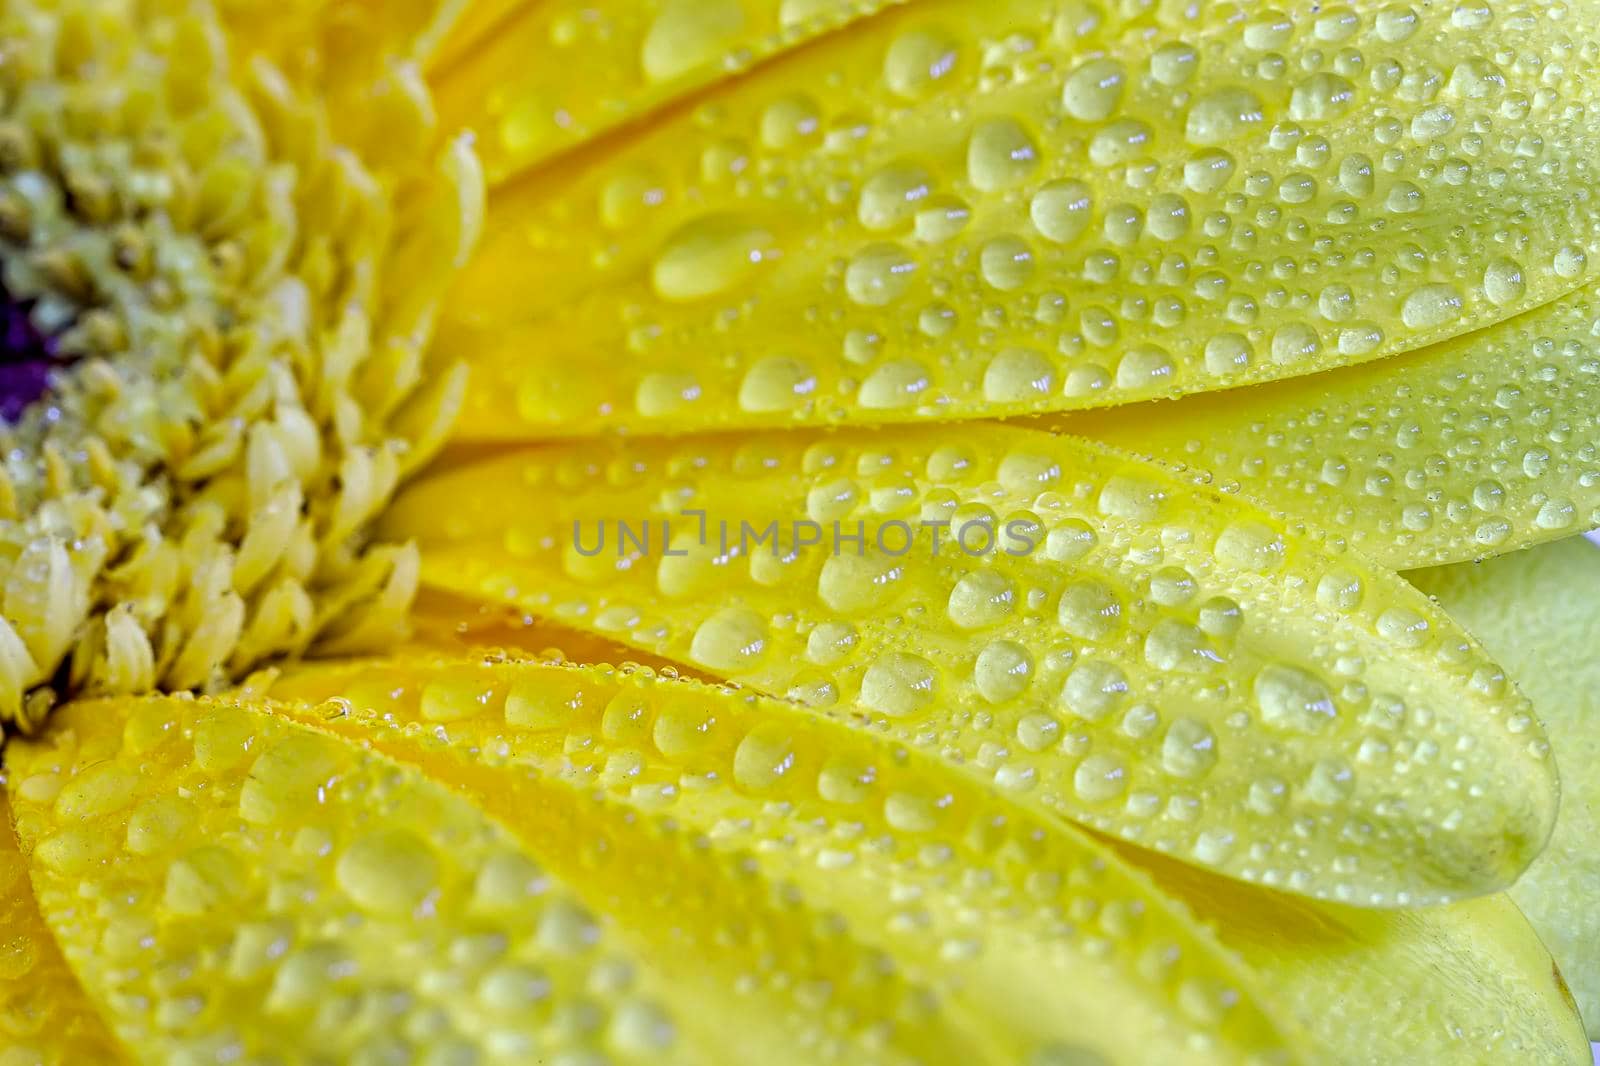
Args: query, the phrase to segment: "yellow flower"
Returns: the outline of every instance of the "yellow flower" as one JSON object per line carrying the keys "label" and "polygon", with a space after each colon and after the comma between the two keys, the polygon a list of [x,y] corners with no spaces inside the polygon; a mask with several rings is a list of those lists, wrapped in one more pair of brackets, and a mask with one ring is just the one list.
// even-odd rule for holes
{"label": "yellow flower", "polygon": [[1575,541],[1468,570],[1468,563],[1600,523],[1594,406],[1598,205],[1590,193],[1600,4],[1190,3],[1177,0],[625,0],[15,0],[0,12],[0,264],[7,350],[0,372],[0,720],[8,731],[0,815],[0,1063],[818,1061],[1038,1063],[1587,1062],[1583,1024],[1543,936],[1600,1025],[1600,979],[1591,963],[1588,737],[1568,705],[1593,687],[1581,661],[1600,563]]}

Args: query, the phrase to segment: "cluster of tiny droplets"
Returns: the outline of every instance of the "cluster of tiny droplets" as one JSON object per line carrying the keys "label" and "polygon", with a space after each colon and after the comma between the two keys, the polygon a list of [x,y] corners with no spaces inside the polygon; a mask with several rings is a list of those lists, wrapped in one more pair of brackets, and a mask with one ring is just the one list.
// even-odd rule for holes
{"label": "cluster of tiny droplets", "polygon": [[[452,42],[447,42],[435,60],[438,104],[444,123],[480,126],[487,131],[482,148],[486,173],[492,182],[508,181],[570,149],[596,141],[609,132],[670,105],[698,88],[732,77],[763,61],[796,50],[820,36],[838,31],[861,32],[858,21],[907,0],[674,0],[646,4],[585,0],[544,0],[535,7],[523,7],[509,23],[495,24],[494,4],[471,5],[462,15]],[[526,57],[534,48],[551,55],[550,61],[531,65]],[[585,78],[571,78],[572,67],[581,65]]]}
{"label": "cluster of tiny droplets", "polygon": [[[941,1047],[959,1057],[977,1054],[954,1019],[969,1010],[986,1015],[1006,1011],[1004,998],[1018,981],[1050,988],[1058,1010],[1019,1012],[1007,1040],[1021,1062],[1098,1064],[1104,1061],[1077,1043],[1104,1044],[1116,1034],[1097,1031],[1090,1007],[1112,982],[1140,1011],[1142,1031],[1152,1047],[1214,1055],[1270,1047],[1276,1036],[1253,1009],[1228,1009],[1239,992],[1237,976],[1125,867],[1078,830],[1021,814],[980,786],[951,777],[937,762],[911,757],[896,744],[788,704],[629,672],[538,665],[422,663],[398,676],[387,667],[350,666],[275,685],[271,695],[312,701],[335,694],[349,707],[351,736],[376,736],[380,750],[412,753],[438,739],[461,765],[492,766],[509,802],[550,807],[535,797],[552,788],[593,797],[640,827],[662,827],[707,841],[702,862],[725,859],[746,879],[782,889],[786,906],[815,917],[827,913],[837,942],[897,959],[895,970],[875,972],[850,987],[857,1034],[885,1025],[883,1039],[902,1053]],[[801,966],[820,949],[787,930],[785,957]],[[904,1021],[910,991],[939,1006],[905,1028]],[[807,1032],[807,1043],[822,1049],[860,1037]],[[896,886],[890,893],[850,891],[861,882]],[[922,976],[928,986],[907,988],[897,974]],[[999,959],[1012,968],[1004,981],[991,979]],[[950,878],[955,869],[987,871],[984,877]]]}
{"label": "cluster of tiny droplets", "polygon": [[1273,384],[1230,400],[1199,398],[1172,406],[1153,418],[1117,419],[1111,414],[1062,420],[1062,428],[1211,472],[1217,486],[1287,503],[1348,536],[1352,544],[1379,563],[1403,569],[1506,553],[1600,524],[1600,342],[1600,299],[1589,288],[1525,315],[1405,359],[1347,369],[1313,380]]}
{"label": "cluster of tiny droplets", "polygon": [[[976,426],[955,446],[939,430],[900,430],[892,447],[866,436],[760,438],[745,443],[637,444],[609,454],[568,447],[508,458],[432,480],[396,501],[388,530],[422,538],[428,580],[505,602],[817,707],[852,707],[909,744],[936,752],[1022,801],[1249,880],[1342,900],[1381,904],[1450,895],[1465,883],[1500,884],[1543,838],[1552,815],[1552,770],[1537,722],[1497,669],[1422,597],[1341,547],[1224,496],[1195,496],[1192,486],[1062,437]],[[596,525],[619,514],[676,521],[675,542],[620,546],[616,532],[594,552]],[[796,519],[862,533],[859,543],[801,545]],[[982,531],[969,554],[948,531],[936,559],[924,522]],[[715,525],[702,543],[684,509],[704,511]],[[1518,796],[1514,809],[1478,805],[1478,795]],[[777,540],[740,542],[740,528],[763,531],[773,524]]]}
{"label": "cluster of tiny droplets", "polygon": [[[1342,6],[1300,17],[1228,3],[1105,14],[1097,4],[918,4],[881,13],[863,28],[753,72],[732,92],[669,115],[613,147],[604,163],[507,188],[502,208],[520,221],[492,235],[447,326],[486,349],[466,433],[579,433],[607,424],[634,427],[868,420],[1087,407],[1295,375],[1406,350],[1505,318],[1572,290],[1586,274],[1596,223],[1591,181],[1587,27],[1550,5],[1392,5],[1364,15]],[[617,352],[606,374],[589,374],[577,351]],[[507,280],[509,263],[532,264],[540,283]],[[1429,223],[1440,216],[1473,220],[1440,234]]]}

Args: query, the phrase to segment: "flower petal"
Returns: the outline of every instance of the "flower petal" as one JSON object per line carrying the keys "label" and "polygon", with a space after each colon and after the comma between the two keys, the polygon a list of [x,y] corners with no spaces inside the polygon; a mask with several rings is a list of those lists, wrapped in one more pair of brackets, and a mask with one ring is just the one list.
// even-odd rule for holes
{"label": "flower petal", "polygon": [[[787,703],[625,672],[521,663],[413,659],[293,670],[273,688],[274,695],[350,706],[330,727],[454,785],[514,819],[537,802],[522,782],[559,780],[645,820],[669,818],[685,832],[702,834],[717,855],[753,855],[762,876],[786,883],[801,898],[819,901],[911,973],[941,973],[956,991],[942,1000],[946,1012],[990,1019],[996,1044],[1018,1062],[1041,1041],[1084,1041],[1107,1052],[1105,1061],[1196,1061],[1190,1052],[1159,1047],[1163,1024],[1138,1026],[1128,1012],[1134,1003],[1166,1020],[1218,1006],[1217,991],[1175,975],[1156,985],[1141,975],[1140,955],[1177,905],[1192,909],[1256,974],[1223,1030],[1228,1041],[1253,1008],[1310,1039],[1302,1047],[1357,1048],[1374,1062],[1443,1062],[1474,1055],[1521,1057],[1538,1062],[1573,1062],[1588,1048],[1569,998],[1563,998],[1546,950],[1504,896],[1419,911],[1365,911],[1324,905],[1247,887],[1130,849],[1111,851],[1074,826],[1034,817],[936,761],[849,726],[843,719]],[[1051,911],[1094,926],[1095,936],[1076,945],[1051,933]],[[1179,956],[1206,961],[1217,950],[1202,937]],[[509,752],[513,771],[495,767],[482,753]],[[1164,931],[1187,942],[1194,932],[1179,925]],[[1026,909],[995,903],[1027,899]],[[1216,979],[1238,981],[1222,966]]]}
{"label": "flower petal", "polygon": [[[794,705],[641,674],[550,665],[438,660],[334,666],[293,671],[270,690],[275,697],[344,703],[350,714],[328,721],[329,728],[410,765],[468,795],[514,826],[530,811],[594,794],[620,821],[705,841],[700,864],[713,871],[729,860],[746,865],[746,877],[831,920],[836,932],[926,985],[947,1041],[942,1058],[992,1057],[1018,1063],[1050,1046],[1082,1046],[1113,1062],[1135,1053],[1174,1059],[1205,1042],[1205,1061],[1235,1061],[1272,1050],[1281,1038],[1213,941],[1195,938],[1183,917],[1079,830],[1040,824],[930,761]],[[1171,943],[1178,971],[1164,974],[1149,953]],[[1097,917],[1095,937],[1071,932],[1072,914]]]}
{"label": "flower petal", "polygon": [[1574,290],[1588,273],[1597,214],[1588,116],[1595,90],[1577,59],[1600,21],[1538,4],[1493,17],[1482,4],[1321,10],[1308,0],[1247,15],[1231,4],[1164,5],[1158,13],[1030,0],[929,0],[895,9],[765,66],[626,137],[499,191],[490,202],[487,241],[458,284],[440,335],[476,356],[462,436],[503,439],[590,434],[609,426],[636,430],[940,419],[1095,407],[1289,377],[1414,349],[1505,319]]}
{"label": "flower petal", "polygon": [[1542,734],[1524,702],[1474,644],[1414,590],[1317,533],[1085,441],[989,425],[970,425],[955,439],[942,429],[595,445],[528,449],[426,478],[395,503],[384,532],[420,542],[423,584],[504,603],[778,695],[855,710],[863,725],[941,754],[969,774],[1018,794],[1028,804],[1237,876],[1353,903],[1390,906],[1484,893],[1509,884],[1545,842],[1554,814],[1554,776]]}
{"label": "flower petal", "polygon": [[[34,899],[25,857],[20,851],[12,823],[10,804],[0,793],[0,1045],[6,1056],[0,1061],[56,1066],[90,1063],[114,1064],[130,1061],[108,1033],[60,953]],[[25,781],[18,786],[27,789],[36,786]]]}
{"label": "flower petal", "polygon": [[1483,639],[1531,698],[1551,737],[1562,773],[1562,804],[1551,843],[1511,891],[1561,965],[1594,1038],[1600,1041],[1600,960],[1594,948],[1600,941],[1600,860],[1594,845],[1600,838],[1600,737],[1595,730],[1600,711],[1600,668],[1593,651],[1600,643],[1600,549],[1580,538],[1473,566],[1454,566],[1407,575],[1424,591],[1438,597],[1448,611]]}
{"label": "flower petal", "polygon": [[1538,935],[1509,896],[1500,894],[1445,906],[1382,912],[1315,903],[1280,894],[1259,892],[1147,854],[1141,857],[1162,888],[1182,899],[1271,986],[1274,1004],[1309,1030],[1333,1062],[1420,1063],[1527,1061],[1591,1066],[1592,1056],[1572,995]]}
{"label": "flower petal", "polygon": [[469,7],[445,41],[431,74],[445,127],[476,127],[491,179],[499,184],[561,153],[690,96],[694,92],[902,0],[520,0],[495,0]]}
{"label": "flower petal", "polygon": [[[28,778],[55,777],[61,790],[52,804],[13,794],[41,905],[69,957],[123,1039],[145,1059],[275,1057],[312,1048],[337,1061],[482,1055],[516,1062],[604,1054],[619,1062],[727,1061],[747,1054],[771,1062],[812,1062],[818,1047],[896,1062],[933,1059],[942,1049],[975,1060],[994,1057],[955,1016],[929,1010],[919,977],[896,972],[826,916],[748,873],[749,863],[707,856],[704,845],[657,819],[636,819],[562,782],[513,773],[494,814],[515,818],[510,829],[467,798],[359,746],[246,705],[156,697],[130,705],[69,704],[49,738],[12,752],[13,765]],[[1228,1017],[1247,1036],[1272,1034],[1243,1007]],[[1178,968],[1211,978],[1218,965],[1201,957]]]}
{"label": "flower petal", "polygon": [[1462,561],[1516,550],[1600,524],[1600,472],[1594,445],[1600,423],[1600,292],[1590,288],[1536,311],[1402,358],[1222,395],[1190,398],[1172,405],[1052,419],[1051,426],[1212,473],[1218,480],[1288,510],[1317,516],[1372,559],[1400,569]]}

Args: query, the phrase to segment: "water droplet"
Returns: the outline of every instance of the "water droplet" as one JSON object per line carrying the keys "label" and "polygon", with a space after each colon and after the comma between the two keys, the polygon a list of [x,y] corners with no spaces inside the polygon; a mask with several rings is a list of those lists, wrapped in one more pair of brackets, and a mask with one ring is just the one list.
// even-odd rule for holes
{"label": "water droplet", "polygon": [[1099,167],[1109,167],[1137,160],[1148,151],[1154,136],[1153,128],[1143,121],[1134,119],[1123,119],[1115,121],[1101,129],[1091,138],[1089,149],[1090,162]]}
{"label": "water droplet", "polygon": [[1249,367],[1252,356],[1252,349],[1248,340],[1241,334],[1229,333],[1214,336],[1207,342],[1204,352],[1205,367],[1213,375],[1226,377],[1241,373]]}
{"label": "water droplet", "polygon": [[984,192],[996,192],[1027,180],[1040,163],[1039,150],[1030,133],[1016,120],[1008,117],[998,117],[984,120],[973,131],[968,147],[967,166],[968,178],[975,187]]}
{"label": "water droplet", "polygon": [[738,673],[751,668],[759,661],[767,649],[768,635],[766,624],[760,615],[750,610],[741,608],[726,608],[712,615],[700,624],[692,639],[689,654],[693,661],[710,669],[726,673]]}
{"label": "water droplet", "polygon": [[914,232],[917,240],[931,244],[944,243],[959,235],[971,220],[971,209],[965,202],[954,196],[942,195],[933,197],[915,213]]}
{"label": "water droplet", "polygon": [[1069,115],[1083,122],[1100,122],[1113,114],[1122,97],[1128,75],[1122,64],[1113,59],[1103,58],[1088,61],[1075,69],[1065,80],[1062,93],[1062,106]]}
{"label": "water droplet", "polygon": [[1526,280],[1522,266],[1514,260],[1502,257],[1493,260],[1485,269],[1483,281],[1486,297],[1497,306],[1503,306],[1514,303],[1524,297],[1526,290]]}
{"label": "water droplet", "polygon": [[857,395],[857,402],[866,409],[879,410],[912,406],[920,402],[923,395],[931,386],[931,380],[926,369],[920,363],[909,360],[897,360],[885,364],[874,371],[863,383]]}
{"label": "water droplet", "polygon": [[1044,185],[1034,195],[1030,203],[1030,215],[1034,225],[1041,235],[1055,243],[1067,243],[1074,240],[1084,232],[1092,218],[1092,191],[1086,183],[1074,180],[1061,180]]}
{"label": "water droplet", "polygon": [[1322,350],[1322,342],[1317,330],[1304,323],[1286,323],[1274,332],[1271,345],[1272,361],[1282,367],[1307,362],[1316,358]]}
{"label": "water droplet", "polygon": [[1314,733],[1326,727],[1338,714],[1331,692],[1316,677],[1297,667],[1271,663],[1259,672],[1254,683],[1254,695],[1264,723],[1272,728],[1301,733]]}
{"label": "water droplet", "polygon": [[1363,581],[1356,574],[1343,570],[1335,570],[1326,574],[1319,580],[1316,592],[1318,603],[1325,608],[1345,612],[1353,611],[1360,605],[1364,594]]}
{"label": "water droplet", "polygon": [[1292,92],[1289,110],[1290,117],[1296,121],[1328,121],[1340,118],[1349,111],[1356,98],[1355,86],[1346,79],[1328,72],[1320,72],[1298,84]]}
{"label": "water droplet", "polygon": [[334,871],[340,888],[361,908],[378,913],[403,914],[411,912],[438,887],[439,868],[438,859],[426,844],[408,831],[385,828],[361,838],[344,850]]}
{"label": "water droplet", "polygon": [[902,561],[882,553],[870,551],[860,555],[844,551],[831,555],[825,561],[818,579],[818,595],[826,605],[836,611],[847,614],[875,607],[884,608],[900,590],[906,570]]}
{"label": "water droplet", "polygon": [[635,409],[645,417],[661,417],[680,413],[702,398],[702,390],[698,380],[693,374],[660,372],[644,375],[635,390]]}
{"label": "water droplet", "polygon": [[764,791],[776,787],[793,768],[795,759],[793,739],[786,728],[776,723],[760,724],[742,739],[735,752],[733,762],[734,781],[741,787],[753,791]]}
{"label": "water droplet", "polygon": [[1100,719],[1110,714],[1127,696],[1129,688],[1126,676],[1119,668],[1111,664],[1092,659],[1079,662],[1066,677],[1061,693],[1061,703],[1063,708],[1077,717],[1091,721]]}
{"label": "water droplet", "polygon": [[763,144],[772,149],[782,151],[800,147],[814,140],[820,132],[822,113],[815,100],[804,94],[798,93],[778,98],[763,111],[760,127],[760,136]]}
{"label": "water droplet", "polygon": [[1184,84],[1194,76],[1199,64],[1199,53],[1193,46],[1179,41],[1163,45],[1154,52],[1150,61],[1150,74],[1157,82],[1170,88],[1175,88]]}
{"label": "water droplet", "polygon": [[1249,90],[1235,87],[1216,91],[1197,100],[1189,111],[1186,127],[1186,136],[1191,143],[1202,146],[1217,146],[1241,139],[1251,130],[1265,122],[1265,110],[1260,100]]}
{"label": "water droplet", "polygon": [[901,717],[918,713],[931,703],[937,691],[938,675],[932,664],[919,656],[900,652],[890,652],[878,657],[863,675],[859,701],[867,707],[892,717]]}
{"label": "water droplet", "polygon": [[1033,659],[1023,645],[1010,641],[1000,640],[989,643],[979,654],[974,667],[973,681],[981,696],[991,703],[1002,703],[1016,698],[1024,692],[1030,683],[1033,670]]}
{"label": "water droplet", "polygon": [[1456,122],[1455,112],[1449,107],[1442,104],[1435,104],[1423,108],[1414,116],[1411,126],[1412,137],[1420,143],[1445,136],[1454,129]]}
{"label": "water droplet", "polygon": [[807,401],[817,388],[816,376],[806,364],[794,359],[778,356],[772,356],[760,360],[747,371],[741,383],[738,401],[743,410],[753,413],[767,413],[793,410]]}
{"label": "water droplet", "polygon": [[978,570],[967,574],[960,579],[952,590],[947,603],[947,616],[958,628],[975,629],[990,627],[1006,620],[1016,607],[1016,590],[1011,581],[1003,575],[993,570]]}
{"label": "water droplet", "polygon": [[1147,635],[1144,646],[1144,658],[1153,667],[1164,672],[1177,672],[1204,673],[1219,665],[1222,660],[1200,629],[1188,623],[1169,618],[1158,621]]}
{"label": "water droplet", "polygon": [[1380,636],[1403,648],[1419,648],[1428,640],[1429,626],[1425,618],[1411,609],[1402,607],[1393,607],[1383,612],[1378,618],[1376,627]]}
{"label": "water droplet", "polygon": [[1066,519],[1052,529],[1045,539],[1045,555],[1057,563],[1071,563],[1080,560],[1094,548],[1097,542],[1097,536],[1092,528],[1079,519]]}
{"label": "water droplet", "polygon": [[1374,25],[1378,36],[1387,43],[1399,43],[1408,39],[1417,32],[1420,25],[1420,17],[1414,9],[1406,5],[1392,4],[1379,10]]}
{"label": "water droplet", "polygon": [[1418,288],[1406,297],[1402,309],[1402,320],[1407,327],[1414,330],[1426,330],[1438,328],[1459,320],[1464,312],[1464,301],[1462,295],[1452,284],[1434,284]]}
{"label": "water droplet", "polygon": [[701,66],[715,61],[744,28],[744,14],[739,0],[668,0],[650,26],[643,43],[641,60],[646,77],[653,82],[665,82],[682,76]]}
{"label": "water droplet", "polygon": [[1587,265],[1587,254],[1576,245],[1566,245],[1557,251],[1552,262],[1552,269],[1558,276],[1569,280],[1583,275]]}
{"label": "water droplet", "polygon": [[685,225],[671,236],[653,265],[652,282],[661,299],[676,302],[694,301],[718,295],[751,278],[759,266],[776,257],[775,241],[770,233],[746,220],[732,215],[716,214],[699,218]]}
{"label": "water droplet", "polygon": [[1147,391],[1164,389],[1176,373],[1176,366],[1169,353],[1160,347],[1152,344],[1143,344],[1130,348],[1118,362],[1116,372],[1117,387],[1130,391]]}
{"label": "water droplet", "polygon": [[1017,403],[1040,399],[1052,395],[1055,378],[1054,367],[1041,353],[1027,349],[1016,348],[1001,352],[990,363],[985,372],[983,385],[985,400],[996,403]]}
{"label": "water droplet", "polygon": [[986,283],[997,290],[1008,292],[1022,287],[1031,277],[1034,271],[1034,259],[1032,251],[1025,242],[1009,235],[992,239],[985,244],[980,254],[981,275]]}
{"label": "water droplet", "polygon": [[1281,535],[1270,527],[1258,522],[1246,521],[1228,526],[1219,536],[1214,549],[1214,555],[1219,562],[1238,569],[1259,573],[1276,572],[1283,564],[1288,547]]}
{"label": "water droplet", "polygon": [[1113,591],[1101,582],[1087,581],[1070,585],[1062,594],[1058,609],[1058,619],[1062,628],[1068,633],[1086,640],[1102,641],[1117,629],[1121,622],[1122,604]]}
{"label": "water droplet", "polygon": [[1161,761],[1163,769],[1170,775],[1185,779],[1197,779],[1209,772],[1218,760],[1217,744],[1215,736],[1210,727],[1194,718],[1180,717],[1171,723],[1162,742]]}
{"label": "water droplet", "polygon": [[1278,10],[1268,9],[1262,11],[1244,27],[1243,38],[1246,47],[1258,51],[1275,51],[1283,48],[1293,36],[1294,22],[1289,16]]}
{"label": "water droplet", "polygon": [[1074,772],[1073,783],[1074,790],[1078,797],[1088,803],[1102,803],[1118,798],[1127,788],[1127,770],[1122,760],[1113,755],[1096,753],[1086,757]]}
{"label": "water droplet", "polygon": [[858,206],[858,219],[868,230],[883,231],[896,228],[912,220],[919,206],[931,195],[933,179],[926,169],[914,163],[898,162],[885,167],[874,174],[863,184]]}
{"label": "water droplet", "polygon": [[900,298],[909,287],[916,270],[916,263],[901,246],[890,243],[871,244],[858,252],[847,268],[845,283],[847,292],[851,300],[860,305],[874,307],[885,306]]}
{"label": "water droplet", "polygon": [[885,84],[893,94],[909,100],[920,99],[930,94],[946,81],[957,65],[959,58],[959,47],[955,39],[942,30],[931,28],[919,28],[903,33],[894,40],[886,55],[884,69]]}

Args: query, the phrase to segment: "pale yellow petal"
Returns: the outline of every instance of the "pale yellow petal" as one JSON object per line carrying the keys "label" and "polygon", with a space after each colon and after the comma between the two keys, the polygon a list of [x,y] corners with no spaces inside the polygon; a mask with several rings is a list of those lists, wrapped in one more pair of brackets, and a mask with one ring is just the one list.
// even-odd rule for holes
{"label": "pale yellow petal", "polygon": [[1450,613],[1485,642],[1530,697],[1551,738],[1562,781],[1562,804],[1550,845],[1511,891],[1555,956],[1573,990],[1593,1038],[1600,1041],[1600,855],[1595,847],[1600,838],[1600,663],[1594,651],[1600,644],[1600,548],[1580,538],[1482,563],[1421,571],[1408,576],[1423,590],[1435,596]]}
{"label": "pale yellow petal", "polygon": [[1560,538],[1600,523],[1600,294],[1591,288],[1501,324],[1403,357],[1300,379],[1182,401],[1051,419],[1048,425],[1211,474],[1219,486],[1249,494],[1288,511],[1314,516],[1374,560],[1401,569],[1481,558]]}

